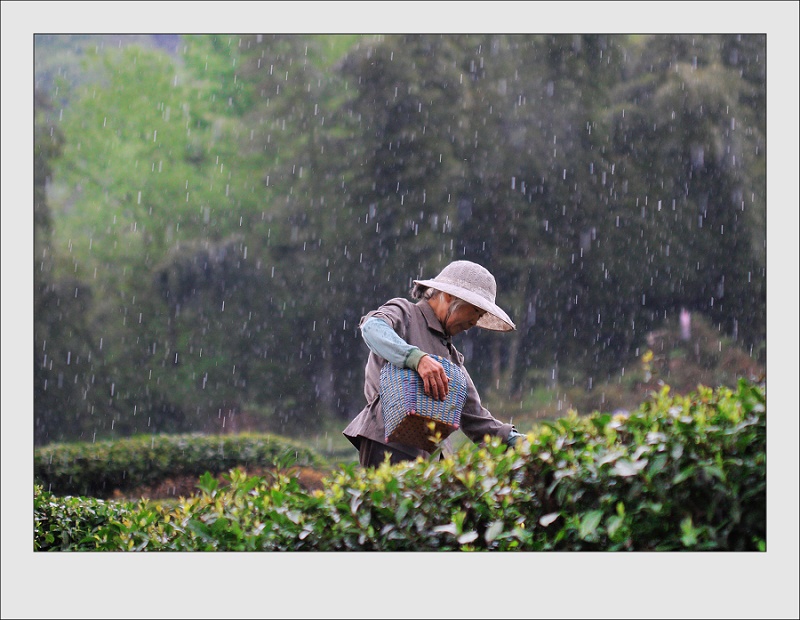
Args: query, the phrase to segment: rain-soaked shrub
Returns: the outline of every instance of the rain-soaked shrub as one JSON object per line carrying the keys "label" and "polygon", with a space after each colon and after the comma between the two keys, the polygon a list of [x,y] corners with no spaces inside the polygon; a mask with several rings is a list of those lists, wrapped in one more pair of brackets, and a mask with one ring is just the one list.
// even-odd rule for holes
{"label": "rain-soaked shrub", "polygon": [[316,452],[298,442],[275,435],[246,433],[233,435],[148,435],[93,443],[83,442],[52,444],[34,449],[34,479],[46,490],[56,494],[107,497],[114,491],[155,484],[167,478],[182,476],[199,476],[206,472],[217,474],[226,472],[233,468],[302,466],[322,468],[327,466],[326,460]]}
{"label": "rain-soaked shrub", "polygon": [[736,390],[723,387],[714,390],[702,386],[687,396],[671,395],[667,385],[630,414],[595,414],[581,418],[573,415],[541,426],[531,444],[531,458],[527,464],[525,486],[542,499],[544,512],[537,522],[549,532],[546,548],[559,549],[714,550],[762,550],[766,544],[766,388],[740,380]]}
{"label": "rain-soaked shrub", "polygon": [[[309,551],[566,550],[695,550],[765,551],[766,547],[766,388],[741,381],[736,389],[700,387],[689,396],[672,396],[666,386],[629,415],[599,414],[580,417],[573,413],[553,422],[544,422],[529,434],[527,444],[509,451],[495,438],[482,445],[465,444],[452,458],[363,469],[352,464],[342,465],[326,479],[324,490],[304,491],[295,478],[277,471],[269,480],[232,469],[225,487],[208,473],[198,481],[202,492],[171,507],[127,504],[105,525],[80,528],[74,543],[86,548],[91,537],[97,550],[305,550]],[[60,536],[50,528],[49,547],[37,529],[38,548],[63,549],[72,532]],[[45,492],[36,491],[50,507],[58,501]],[[96,511],[97,503],[89,500],[85,509]]]}
{"label": "rain-soaked shrub", "polygon": [[[118,530],[120,522],[135,511],[132,503],[108,502],[94,498],[76,497],[57,497],[43,490],[41,486],[34,485],[34,551],[54,550],[59,551],[97,550],[100,546],[100,538],[109,536],[115,540],[119,538]],[[97,535],[102,530],[105,534]]]}

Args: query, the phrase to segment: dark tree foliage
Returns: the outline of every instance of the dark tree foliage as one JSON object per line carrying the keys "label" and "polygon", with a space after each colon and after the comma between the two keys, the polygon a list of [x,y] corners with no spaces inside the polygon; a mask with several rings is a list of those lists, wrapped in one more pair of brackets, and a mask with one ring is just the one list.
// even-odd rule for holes
{"label": "dark tree foliage", "polygon": [[34,440],[38,443],[61,440],[87,432],[92,428],[93,399],[86,396],[97,390],[102,382],[102,360],[96,354],[87,314],[94,301],[92,287],[77,277],[55,277],[54,272],[55,262],[69,260],[57,254],[52,237],[52,214],[47,202],[46,186],[51,180],[53,162],[62,152],[64,137],[54,121],[52,105],[45,94],[37,90],[34,94],[34,175],[33,202],[34,262],[33,266],[34,304],[33,344],[34,348],[33,389],[34,418],[33,422]]}

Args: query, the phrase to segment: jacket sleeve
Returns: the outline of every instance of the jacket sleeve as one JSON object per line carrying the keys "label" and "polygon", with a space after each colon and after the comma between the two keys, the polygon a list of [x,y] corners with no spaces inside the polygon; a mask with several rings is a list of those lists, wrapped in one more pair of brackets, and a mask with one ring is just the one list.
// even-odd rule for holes
{"label": "jacket sleeve", "polygon": [[490,412],[482,405],[476,388],[466,369],[462,366],[462,370],[467,378],[467,396],[461,417],[461,430],[473,443],[483,444],[486,435],[499,437],[504,443],[509,444],[509,437],[512,433],[516,433],[516,429],[513,424],[504,423],[494,418]]}

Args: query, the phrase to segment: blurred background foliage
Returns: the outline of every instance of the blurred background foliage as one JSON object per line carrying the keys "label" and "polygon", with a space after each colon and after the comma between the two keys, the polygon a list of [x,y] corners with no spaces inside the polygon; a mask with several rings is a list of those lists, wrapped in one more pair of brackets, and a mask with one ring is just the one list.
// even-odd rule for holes
{"label": "blurred background foliage", "polygon": [[[35,36],[34,217],[34,439],[37,444],[148,433],[266,431],[302,437],[338,432],[363,406],[363,369],[367,352],[356,327],[361,316],[391,297],[406,295],[413,279],[432,276],[453,259],[481,262],[496,276],[499,303],[518,324],[510,335],[469,331],[456,340],[494,416],[518,422],[578,408],[633,408],[658,380],[692,389],[700,382],[734,385],[738,375],[759,375],[766,360],[766,39],[764,35],[468,35],[39,35]],[[691,314],[691,334],[684,338],[678,321],[682,309]],[[656,361],[640,363],[648,350]]]}

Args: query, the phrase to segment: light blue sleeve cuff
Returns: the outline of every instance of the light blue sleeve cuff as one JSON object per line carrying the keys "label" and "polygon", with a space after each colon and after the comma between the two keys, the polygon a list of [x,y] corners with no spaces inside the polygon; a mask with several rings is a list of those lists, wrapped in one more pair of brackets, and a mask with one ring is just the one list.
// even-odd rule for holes
{"label": "light blue sleeve cuff", "polygon": [[423,355],[417,347],[408,344],[397,334],[387,322],[379,318],[373,317],[363,323],[361,329],[362,337],[371,351],[398,367],[409,367],[415,369],[419,361]]}

